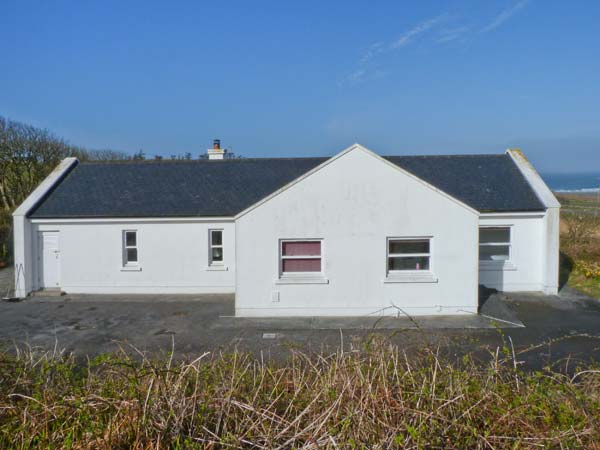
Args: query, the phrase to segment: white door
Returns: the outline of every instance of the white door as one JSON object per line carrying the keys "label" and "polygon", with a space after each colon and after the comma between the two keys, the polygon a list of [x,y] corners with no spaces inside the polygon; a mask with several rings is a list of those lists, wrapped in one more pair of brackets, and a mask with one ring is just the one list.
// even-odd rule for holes
{"label": "white door", "polygon": [[55,288],[59,287],[60,273],[60,259],[59,232],[55,231],[43,231],[38,233],[38,237],[39,283],[39,288]]}

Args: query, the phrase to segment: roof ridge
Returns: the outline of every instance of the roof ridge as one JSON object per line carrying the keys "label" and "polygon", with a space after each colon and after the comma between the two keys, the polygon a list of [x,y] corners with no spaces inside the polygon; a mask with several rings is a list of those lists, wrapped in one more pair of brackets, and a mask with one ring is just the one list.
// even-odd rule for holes
{"label": "roof ridge", "polygon": [[[216,162],[213,160],[207,159],[164,159],[158,160],[154,159],[136,160],[118,160],[96,161],[79,161],[83,165],[97,165],[120,164],[192,164],[197,163],[202,164]],[[382,158],[446,158],[450,157],[457,158],[484,157],[501,157],[507,155],[504,153],[474,153],[470,154],[432,154],[426,155],[420,154],[386,155],[382,155]],[[237,158],[218,160],[219,163],[246,162],[262,161],[311,160],[321,159],[324,160],[331,158],[331,156],[304,156],[300,157],[261,157]]]}
{"label": "roof ridge", "polygon": [[199,159],[192,159],[188,160],[182,159],[164,159],[158,160],[154,159],[136,160],[118,160],[96,161],[80,161],[80,165],[91,165],[128,164],[192,164],[197,163],[201,164],[206,163],[223,163],[242,162],[292,160],[296,161],[301,160],[315,160],[319,159],[326,160],[330,158],[330,156],[315,156],[313,157],[264,157],[242,158],[236,158],[219,160]]}
{"label": "roof ridge", "polygon": [[455,157],[491,157],[506,156],[506,153],[474,153],[470,154],[441,154],[419,155],[385,155],[381,157],[386,158],[404,158],[408,157],[411,158],[432,158]]}

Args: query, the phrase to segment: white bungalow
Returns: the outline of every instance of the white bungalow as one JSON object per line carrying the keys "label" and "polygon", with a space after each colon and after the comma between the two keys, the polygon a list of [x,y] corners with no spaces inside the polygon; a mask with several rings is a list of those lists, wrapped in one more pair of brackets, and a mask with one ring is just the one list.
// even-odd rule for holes
{"label": "white bungalow", "polygon": [[209,151],[209,159],[196,161],[101,162],[80,163],[74,158],[66,158],[14,213],[16,295],[23,297],[36,290],[60,290],[67,293],[122,294],[163,293],[177,294],[234,293],[236,316],[278,316],[398,314],[398,308],[413,315],[474,313],[478,311],[478,285],[505,291],[536,291],[556,295],[558,286],[559,203],[520,150],[493,155],[407,156],[382,157],[357,144],[330,158],[225,159],[219,144]]}

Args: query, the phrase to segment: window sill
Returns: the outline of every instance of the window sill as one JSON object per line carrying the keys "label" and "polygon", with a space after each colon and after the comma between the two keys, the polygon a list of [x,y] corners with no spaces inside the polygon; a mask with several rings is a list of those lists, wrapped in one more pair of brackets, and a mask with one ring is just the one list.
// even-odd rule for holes
{"label": "window sill", "polygon": [[224,265],[210,265],[205,268],[206,271],[228,271],[228,266]]}
{"label": "window sill", "polygon": [[415,272],[410,272],[408,273],[396,273],[390,274],[384,279],[383,283],[438,283],[438,278],[434,276],[434,274],[430,272],[421,273]]}
{"label": "window sill", "polygon": [[124,266],[119,270],[122,272],[141,272],[142,270],[143,269],[139,266]]}
{"label": "window sill", "polygon": [[308,276],[284,276],[276,280],[274,284],[280,285],[303,284],[328,284],[329,280],[323,276]]}
{"label": "window sill", "polygon": [[517,267],[512,262],[508,261],[480,261],[479,266],[479,271],[516,271]]}

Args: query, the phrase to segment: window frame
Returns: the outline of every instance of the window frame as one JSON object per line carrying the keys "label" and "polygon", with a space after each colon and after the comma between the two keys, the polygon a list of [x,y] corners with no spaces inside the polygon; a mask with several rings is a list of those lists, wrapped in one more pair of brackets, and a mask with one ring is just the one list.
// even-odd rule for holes
{"label": "window frame", "polygon": [[[225,264],[224,237],[224,230],[221,228],[212,228],[208,230],[208,267],[222,266],[226,265]],[[222,252],[222,257],[221,261],[217,261],[213,260],[213,248],[220,248]],[[221,232],[221,244],[213,244],[213,232]]]}
{"label": "window frame", "polygon": [[[286,238],[282,239],[279,239],[278,253],[279,275],[279,279],[310,278],[316,278],[323,279],[325,274],[324,267],[325,258],[324,255],[324,240],[321,238]],[[289,256],[283,255],[283,247],[284,243],[288,243],[291,242],[320,242],[320,255],[299,255]],[[293,259],[320,259],[320,271],[290,272],[283,272],[283,260],[292,260]]]}
{"label": "window frame", "polygon": [[[484,226],[479,226],[478,231],[478,261],[480,265],[496,266],[511,265],[513,261],[513,249],[512,242],[514,237],[513,234],[513,225],[486,225]],[[508,246],[508,258],[501,260],[483,260],[480,258],[481,254],[480,250],[482,246],[489,247],[504,247]],[[499,242],[481,243],[480,234],[483,229],[488,230],[503,230],[507,229],[509,233],[509,237],[508,242]]]}
{"label": "window frame", "polygon": [[[410,237],[387,237],[386,240],[386,259],[385,259],[386,273],[388,277],[401,276],[405,274],[410,275],[433,274],[433,236],[412,236]],[[428,241],[429,245],[429,253],[390,253],[390,242],[405,241],[409,242],[414,241]],[[418,257],[428,257],[428,269],[420,269],[394,270],[390,269],[390,264],[389,262],[390,258],[403,258]]]}
{"label": "window frame", "polygon": [[[139,244],[139,234],[137,229],[127,229],[122,231],[122,267],[136,267],[140,265]],[[136,249],[136,261],[128,261],[128,249]],[[128,233],[135,233],[135,245],[127,245],[127,237]]]}

